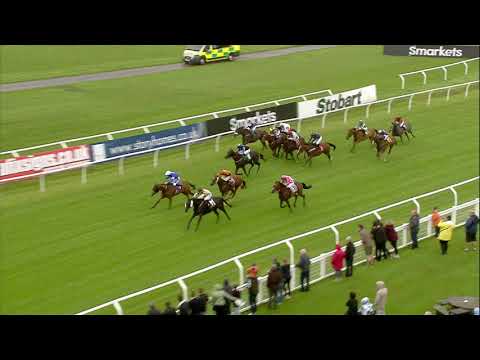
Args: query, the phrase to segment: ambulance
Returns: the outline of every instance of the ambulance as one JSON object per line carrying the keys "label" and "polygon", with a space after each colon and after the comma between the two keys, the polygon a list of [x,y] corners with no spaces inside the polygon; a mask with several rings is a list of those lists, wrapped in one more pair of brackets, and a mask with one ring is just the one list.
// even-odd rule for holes
{"label": "ambulance", "polygon": [[198,64],[202,65],[208,62],[223,60],[233,60],[240,55],[240,45],[187,45],[184,51],[183,60],[185,64]]}

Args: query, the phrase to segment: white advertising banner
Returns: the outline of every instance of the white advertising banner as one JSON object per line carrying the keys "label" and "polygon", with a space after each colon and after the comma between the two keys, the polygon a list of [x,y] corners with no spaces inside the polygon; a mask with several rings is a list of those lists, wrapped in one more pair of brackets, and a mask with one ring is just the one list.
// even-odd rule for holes
{"label": "white advertising banner", "polygon": [[353,106],[369,103],[377,100],[376,85],[371,85],[362,88],[311,100],[304,101],[298,103],[298,118],[304,118],[316,116],[332,111],[347,108]]}

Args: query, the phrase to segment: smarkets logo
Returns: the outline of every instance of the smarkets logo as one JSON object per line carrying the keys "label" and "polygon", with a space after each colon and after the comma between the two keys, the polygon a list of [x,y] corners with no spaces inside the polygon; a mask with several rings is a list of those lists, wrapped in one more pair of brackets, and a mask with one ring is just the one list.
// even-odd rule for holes
{"label": "smarkets logo", "polygon": [[463,53],[462,49],[458,49],[455,47],[452,49],[445,49],[442,45],[438,48],[426,48],[418,47],[415,45],[409,47],[409,56],[428,56],[451,57],[463,57]]}

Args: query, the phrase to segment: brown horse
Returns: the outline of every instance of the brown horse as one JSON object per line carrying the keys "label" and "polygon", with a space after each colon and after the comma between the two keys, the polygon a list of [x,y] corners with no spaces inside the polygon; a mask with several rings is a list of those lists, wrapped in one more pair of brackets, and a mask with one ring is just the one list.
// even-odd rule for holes
{"label": "brown horse", "polygon": [[285,134],[282,134],[278,137],[276,137],[272,134],[268,134],[264,136],[264,138],[267,142],[269,146],[272,151],[272,155],[275,157],[279,157],[280,151],[282,148],[283,143],[286,137]]}
{"label": "brown horse", "polygon": [[373,146],[374,144],[374,140],[377,133],[376,129],[371,129],[373,128],[368,129],[367,133],[365,134],[363,130],[355,128],[350,128],[347,132],[346,140],[353,136],[353,145],[351,149],[352,154],[353,153],[356,146],[356,144],[368,139],[371,143]]}
{"label": "brown horse", "polygon": [[295,151],[299,151],[301,148],[302,144],[306,143],[305,142],[303,138],[299,136],[299,141],[298,143],[293,140],[287,139],[283,142],[283,148],[285,155],[285,159],[289,160],[288,159],[289,154],[294,161],[295,159],[293,152]]}
{"label": "brown horse", "polygon": [[262,144],[264,150],[267,147],[265,138],[264,138],[267,133],[266,131],[256,129],[254,134],[253,135],[249,129],[244,127],[239,127],[241,128],[236,129],[234,133],[242,136],[242,144],[245,144],[254,143],[259,140]]}
{"label": "brown horse", "polygon": [[303,153],[304,154],[304,158],[305,160],[308,152],[308,151],[315,148],[315,147],[316,146],[306,142],[305,141],[303,137],[300,137],[300,145],[297,154],[297,160],[299,159],[299,155]]}
{"label": "brown horse", "polygon": [[217,184],[221,193],[223,198],[229,193],[231,193],[231,198],[232,200],[235,196],[238,189],[241,188],[243,189],[246,188],[246,182],[238,175],[233,175],[231,176],[234,181],[234,184],[231,184],[230,182],[223,180],[219,174],[217,173],[213,179],[211,183],[211,185]]}
{"label": "brown horse", "polygon": [[[226,159],[231,158],[234,160],[236,168],[235,173],[237,175],[241,175],[237,173],[239,169],[242,169],[244,173],[248,176],[255,165],[258,166],[257,173],[259,172],[261,165],[259,159],[265,160],[262,154],[258,153],[253,150],[250,150],[250,155],[251,159],[249,160],[244,157],[236,152],[232,149],[230,149],[225,157]],[[251,167],[247,173],[245,166],[250,163]]]}
{"label": "brown horse", "polygon": [[393,136],[389,136],[389,140],[384,140],[382,136],[377,135],[374,140],[376,145],[377,154],[376,155],[379,160],[380,160],[381,156],[381,154],[384,154],[388,148],[388,152],[389,153],[384,156],[384,161],[387,161],[387,155],[390,155],[391,152],[393,147],[397,143],[395,138]]}
{"label": "brown horse", "polygon": [[283,202],[286,202],[291,212],[292,210],[289,201],[290,197],[295,197],[294,206],[295,208],[298,196],[302,197],[303,201],[303,206],[306,206],[305,200],[305,196],[303,193],[303,189],[309,189],[313,186],[309,186],[304,183],[300,183],[295,181],[295,184],[297,188],[297,192],[295,193],[286,186],[277,180],[273,185],[272,189],[272,193],[278,192],[279,196],[280,204],[280,208],[284,208]]}
{"label": "brown horse", "polygon": [[152,209],[155,208],[162,199],[165,198],[169,199],[169,210],[172,205],[172,198],[180,194],[184,194],[188,198],[193,195],[192,189],[195,189],[195,185],[185,181],[183,181],[180,190],[176,187],[170,184],[164,184],[166,183],[159,184],[155,184],[152,189],[152,193],[151,196],[153,196],[159,192],[161,192],[160,198],[152,207]]}
{"label": "brown horse", "polygon": [[393,137],[400,137],[401,142],[403,143],[403,135],[405,135],[406,136],[408,141],[410,141],[409,134],[413,137],[415,137],[413,133],[411,124],[407,121],[405,119],[406,131],[404,128],[400,127],[399,123],[394,121],[392,122],[391,135]]}
{"label": "brown horse", "polygon": [[331,146],[335,151],[336,147],[334,144],[330,143],[326,142],[328,143],[322,143],[318,146],[312,148],[306,152],[308,158],[305,163],[305,165],[308,164],[312,165],[312,159],[317,156],[324,154],[328,157],[329,161],[333,160],[332,159],[332,156],[330,154],[330,150]]}

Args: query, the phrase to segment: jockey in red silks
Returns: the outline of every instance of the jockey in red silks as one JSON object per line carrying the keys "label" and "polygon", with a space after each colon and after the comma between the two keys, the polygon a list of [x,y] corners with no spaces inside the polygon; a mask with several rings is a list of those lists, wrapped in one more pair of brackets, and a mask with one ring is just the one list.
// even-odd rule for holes
{"label": "jockey in red silks", "polygon": [[281,183],[288,188],[294,193],[298,192],[296,191],[298,190],[296,184],[295,186],[295,181],[291,176],[283,175],[281,177]]}
{"label": "jockey in red silks", "polygon": [[287,139],[290,140],[294,141],[297,145],[298,147],[299,143],[299,136],[297,132],[293,129],[289,128],[287,132]]}

